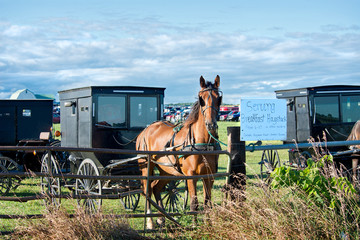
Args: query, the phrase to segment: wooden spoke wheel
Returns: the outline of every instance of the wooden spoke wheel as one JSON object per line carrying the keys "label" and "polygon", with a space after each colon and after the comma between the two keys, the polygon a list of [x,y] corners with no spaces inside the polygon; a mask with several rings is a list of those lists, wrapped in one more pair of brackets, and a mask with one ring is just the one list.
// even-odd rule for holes
{"label": "wooden spoke wheel", "polygon": [[[8,157],[2,156],[0,158],[0,164],[4,166],[7,170],[8,172],[13,173],[19,172],[19,166],[15,161]],[[20,183],[22,179],[19,177],[11,177],[11,189],[15,190],[20,184]]]}
{"label": "wooden spoke wheel", "polygon": [[172,213],[181,212],[185,211],[187,205],[188,197],[188,193],[187,184],[186,180],[173,180],[168,183],[164,188],[163,192],[161,194],[161,198],[163,202],[165,210]]}
{"label": "wooden spoke wheel", "polygon": [[275,168],[280,167],[280,159],[277,150],[264,150],[262,154],[262,156],[260,164],[261,172],[260,177],[261,175],[261,180],[267,183],[269,183],[270,179],[270,175],[272,171],[273,172]]}
{"label": "wooden spoke wheel", "polygon": [[49,159],[49,154],[47,153],[43,155],[41,163],[41,172],[50,175],[46,177],[41,177],[41,189],[42,193],[49,197],[45,200],[46,204],[52,204],[55,206],[59,206],[60,204],[60,198],[57,197],[59,197],[61,193],[61,189],[60,178],[58,177],[53,177],[53,174],[60,174],[58,162],[52,154],[50,158]]}
{"label": "wooden spoke wheel", "polygon": [[[5,195],[10,191],[11,187],[11,178],[9,177],[3,176],[5,177],[0,177],[0,195]],[[8,171],[6,167],[1,164],[0,165],[0,173],[8,173]]]}
{"label": "wooden spoke wheel", "polygon": [[[102,193],[102,184],[100,180],[92,179],[76,179],[75,187],[75,191],[76,195],[84,196],[88,196],[101,195]],[[100,176],[99,171],[93,160],[87,158],[82,161],[78,169],[77,175],[92,176]],[[101,199],[96,199],[86,198],[84,199],[78,199],[78,205],[84,208],[86,213],[93,214],[99,211],[101,207],[102,201]]]}
{"label": "wooden spoke wheel", "polygon": [[124,206],[125,210],[135,211],[136,207],[137,208],[140,198],[140,193],[138,193],[132,194],[131,191],[134,190],[139,189],[141,185],[140,181],[138,180],[126,180],[126,187],[129,192],[129,194],[121,198],[120,199],[121,204]]}

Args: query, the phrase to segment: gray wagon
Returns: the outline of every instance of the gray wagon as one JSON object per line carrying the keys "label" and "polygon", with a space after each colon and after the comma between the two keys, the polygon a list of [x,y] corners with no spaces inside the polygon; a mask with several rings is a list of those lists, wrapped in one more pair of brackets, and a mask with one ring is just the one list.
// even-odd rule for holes
{"label": "gray wagon", "polygon": [[[295,89],[281,90],[275,91],[278,99],[287,99],[287,138],[283,143],[306,143],[311,136],[317,141],[345,141],[353,126],[360,118],[360,86],[344,85],[333,85],[331,86],[321,86]],[[261,174],[266,176],[271,170],[280,165],[280,160],[277,151],[268,150],[263,152],[261,168]],[[304,160],[312,154],[309,152],[296,149],[291,149],[289,152],[289,162],[300,167],[304,165]],[[343,155],[342,157],[337,159],[342,162],[346,167],[349,163],[350,156]],[[345,150],[344,147],[332,147],[329,151],[334,152]],[[301,155],[306,157],[302,159]]]}

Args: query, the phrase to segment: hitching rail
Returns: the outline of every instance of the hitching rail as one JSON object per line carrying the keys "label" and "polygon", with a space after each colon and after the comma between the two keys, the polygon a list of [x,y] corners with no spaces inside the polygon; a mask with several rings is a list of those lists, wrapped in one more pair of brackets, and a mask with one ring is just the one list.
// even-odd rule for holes
{"label": "hitching rail", "polygon": [[259,151],[264,150],[285,149],[295,149],[302,148],[323,147],[328,147],[343,146],[360,145],[360,141],[330,141],[328,142],[324,142],[304,143],[292,144],[272,145],[262,145],[258,146],[254,145],[246,146],[245,150],[248,151]]}

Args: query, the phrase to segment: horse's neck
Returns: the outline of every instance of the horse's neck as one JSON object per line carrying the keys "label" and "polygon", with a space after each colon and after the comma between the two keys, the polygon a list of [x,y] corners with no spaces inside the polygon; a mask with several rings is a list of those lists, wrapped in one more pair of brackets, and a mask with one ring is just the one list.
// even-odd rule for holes
{"label": "horse's neck", "polygon": [[201,113],[199,113],[199,117],[197,121],[191,125],[192,130],[191,128],[192,134],[194,136],[192,136],[195,141],[195,143],[207,143],[211,140],[205,124],[204,117]]}

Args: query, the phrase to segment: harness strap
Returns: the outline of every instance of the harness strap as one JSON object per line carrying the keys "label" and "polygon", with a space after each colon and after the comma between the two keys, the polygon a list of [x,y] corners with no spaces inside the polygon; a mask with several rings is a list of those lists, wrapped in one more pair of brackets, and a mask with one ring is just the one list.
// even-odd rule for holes
{"label": "harness strap", "polygon": [[[221,149],[220,144],[216,142],[214,143],[197,143],[190,145],[185,146],[180,150],[183,151],[212,151]],[[187,156],[185,155],[180,155],[177,157],[181,158]]]}

